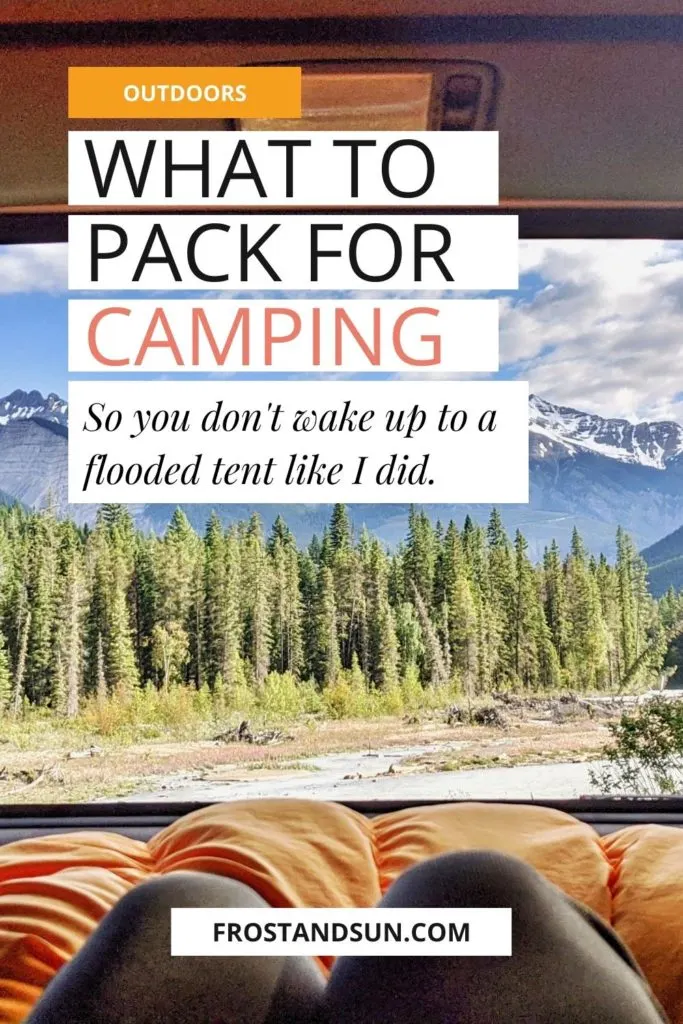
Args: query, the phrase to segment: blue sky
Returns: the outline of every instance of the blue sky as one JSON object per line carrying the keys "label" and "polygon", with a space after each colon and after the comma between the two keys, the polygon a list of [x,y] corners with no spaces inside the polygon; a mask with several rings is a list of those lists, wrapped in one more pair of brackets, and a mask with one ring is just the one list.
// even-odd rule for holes
{"label": "blue sky", "polygon": [[[0,391],[3,395],[17,388],[28,390],[34,388],[44,393],[55,392],[64,397],[69,377],[67,371],[67,293],[50,293],[32,292],[0,295]],[[202,379],[203,374],[174,374],[174,379]],[[72,375],[72,380],[81,377],[110,379],[110,374]],[[299,297],[325,297],[327,293],[300,292]],[[137,380],[154,379],[154,374],[135,374]],[[192,297],[192,293],[173,292],[173,298]],[[240,373],[240,379],[258,378],[263,375]],[[146,293],[138,292],[127,295],[130,299],[143,298]],[[282,298],[282,293],[266,292],[258,294],[277,296]],[[93,298],[97,293],[83,293],[83,297]],[[344,292],[335,292],[334,297],[345,296]],[[21,344],[13,344],[12,339],[21,339]],[[279,374],[268,374],[269,379],[277,378]],[[212,373],[210,378],[215,379],[220,374]],[[498,376],[503,379],[508,375],[504,372]],[[365,376],[377,378],[378,374],[369,374]],[[412,293],[394,293],[398,295]]]}
{"label": "blue sky", "polygon": [[[633,419],[675,418],[683,422],[683,381],[676,368],[683,363],[683,245],[650,241],[521,242],[520,247],[521,290],[501,296],[501,379],[528,379],[532,389],[547,399],[594,412]],[[0,247],[0,395],[18,388],[67,394],[66,244],[61,245]]]}
{"label": "blue sky", "polygon": [[0,356],[0,390],[5,394],[17,388],[28,390],[35,388],[45,394],[52,391],[64,394],[66,383],[66,303],[64,296],[37,293],[0,295],[0,326],[2,350]]}

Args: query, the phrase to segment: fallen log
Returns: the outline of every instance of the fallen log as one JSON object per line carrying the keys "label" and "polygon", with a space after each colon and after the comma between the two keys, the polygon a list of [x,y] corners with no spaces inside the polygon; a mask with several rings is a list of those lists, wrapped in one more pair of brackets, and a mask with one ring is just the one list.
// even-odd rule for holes
{"label": "fallen log", "polygon": [[1,794],[3,799],[10,796],[21,794],[33,789],[46,781],[63,782],[63,776],[58,764],[53,764],[44,768],[39,769],[36,774],[25,770],[9,773],[6,768],[0,769],[0,781],[24,780],[23,784]]}
{"label": "fallen log", "polygon": [[257,745],[268,745],[287,741],[294,738],[279,729],[253,731],[248,720],[243,720],[240,724],[214,737],[214,743],[247,743]]}

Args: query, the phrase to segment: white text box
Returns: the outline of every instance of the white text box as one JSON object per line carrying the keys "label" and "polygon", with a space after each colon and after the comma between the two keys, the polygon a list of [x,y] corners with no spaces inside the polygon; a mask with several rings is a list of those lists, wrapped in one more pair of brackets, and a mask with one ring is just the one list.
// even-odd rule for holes
{"label": "white text box", "polygon": [[526,382],[364,381],[293,381],[149,382],[78,381],[70,383],[69,501],[73,503],[307,503],[339,501],[373,503],[524,503],[528,501],[528,386]]}
{"label": "white text box", "polygon": [[73,131],[69,133],[69,204],[84,206],[181,206],[185,205],[274,206],[480,206],[498,204],[498,132],[449,133],[445,132],[219,132]]}
{"label": "white text box", "polygon": [[172,908],[171,913],[171,956],[278,956],[297,955],[320,956],[512,956],[512,913],[510,908],[374,908],[215,908]]}
{"label": "white text box", "polygon": [[495,372],[498,368],[498,301],[481,299],[428,301],[392,300],[212,300],[86,299],[69,301],[69,372],[209,372],[224,371],[303,372],[320,371],[377,372]]}
{"label": "white text box", "polygon": [[353,290],[424,289],[445,291],[515,290],[518,286],[518,217],[511,215],[385,215],[361,216],[339,214],[301,215],[143,215],[98,216],[74,215],[69,217],[69,288],[75,290],[265,290]]}

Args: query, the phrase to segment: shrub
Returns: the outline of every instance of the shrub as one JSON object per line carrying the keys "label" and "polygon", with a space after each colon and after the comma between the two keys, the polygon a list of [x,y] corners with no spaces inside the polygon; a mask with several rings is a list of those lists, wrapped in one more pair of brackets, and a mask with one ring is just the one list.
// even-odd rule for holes
{"label": "shrub", "polygon": [[95,696],[88,698],[84,703],[81,718],[85,729],[103,737],[110,737],[121,731],[130,721],[130,707],[125,703],[120,703],[108,695],[104,700]]}
{"label": "shrub", "polygon": [[259,702],[260,708],[266,716],[284,720],[292,720],[304,714],[304,694],[293,674],[288,672],[284,673],[271,672],[265,679]]}
{"label": "shrub", "polygon": [[199,689],[193,691],[193,705],[195,712],[202,721],[209,721],[216,717],[216,709],[211,691],[208,684],[204,683]]}
{"label": "shrub", "polygon": [[424,691],[419,676],[417,667],[414,663],[407,665],[400,685],[402,694],[402,702],[406,711],[415,711],[421,709],[424,703]]}
{"label": "shrub", "polygon": [[318,715],[322,713],[324,709],[324,703],[321,691],[312,677],[302,681],[298,684],[303,704],[304,713],[311,715]]}
{"label": "shrub", "polygon": [[403,711],[404,707],[403,697],[400,685],[397,682],[380,691],[381,711],[387,715],[398,715]]}
{"label": "shrub", "polygon": [[335,719],[368,717],[377,712],[378,704],[377,694],[371,695],[367,683],[355,654],[351,670],[341,670],[335,681],[329,684],[323,691],[323,702],[325,710],[330,717]]}
{"label": "shrub", "polygon": [[625,793],[636,795],[669,795],[683,792],[683,700],[655,697],[633,713],[623,713],[619,721],[607,725],[615,741],[603,751],[607,765],[590,773],[591,783],[606,794]]}
{"label": "shrub", "polygon": [[358,695],[354,690],[345,674],[341,672],[335,681],[327,685],[323,691],[323,704],[326,714],[333,719],[339,719],[362,716],[363,709]]}
{"label": "shrub", "polygon": [[129,692],[113,692],[106,695],[93,695],[84,702],[77,724],[87,732],[127,742],[134,742],[139,739],[159,738],[168,733],[174,733],[184,736],[197,732],[208,718],[202,696],[193,688],[178,684],[172,684],[166,689],[159,690],[152,684],[148,683]]}
{"label": "shrub", "polygon": [[225,710],[233,712],[239,712],[242,716],[247,716],[253,713],[256,707],[257,701],[256,696],[252,689],[243,681],[225,685],[223,702]]}

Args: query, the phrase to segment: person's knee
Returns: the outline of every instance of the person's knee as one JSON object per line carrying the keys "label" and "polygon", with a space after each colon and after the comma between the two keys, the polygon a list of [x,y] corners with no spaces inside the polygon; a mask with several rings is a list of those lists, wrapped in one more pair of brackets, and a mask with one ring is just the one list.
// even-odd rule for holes
{"label": "person's knee", "polygon": [[108,916],[109,928],[120,926],[137,931],[143,926],[148,927],[160,921],[170,927],[171,909],[183,907],[209,907],[223,906],[246,907],[262,907],[267,905],[256,892],[239,881],[196,872],[176,872],[165,876],[155,878],[135,886],[119,901]]}
{"label": "person's knee", "polygon": [[146,915],[168,912],[172,907],[184,904],[187,892],[195,889],[195,879],[190,873],[178,873],[178,874],[155,878],[135,886],[122,898],[114,909],[120,914],[141,914]]}
{"label": "person's knee", "polygon": [[483,850],[447,854],[422,862],[399,877],[385,897],[386,904],[398,906],[429,906],[514,907],[522,904],[528,906],[543,896],[548,885],[534,869],[519,859],[494,851]]}

